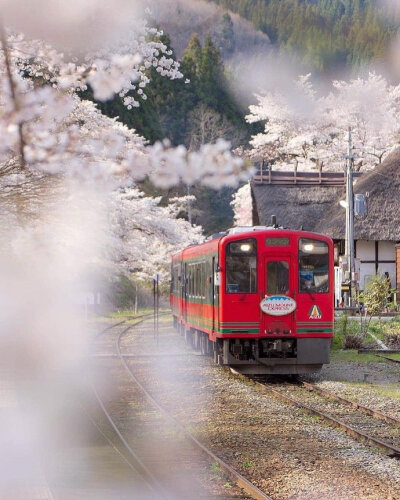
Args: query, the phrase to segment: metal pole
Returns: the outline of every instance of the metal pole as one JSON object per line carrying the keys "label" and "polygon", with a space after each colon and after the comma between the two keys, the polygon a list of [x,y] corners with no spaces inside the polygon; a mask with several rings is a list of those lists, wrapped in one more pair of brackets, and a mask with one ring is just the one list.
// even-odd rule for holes
{"label": "metal pole", "polygon": [[156,330],[156,279],[154,276],[153,281],[153,337],[155,340]]}
{"label": "metal pole", "polygon": [[135,299],[134,314],[137,315],[138,305],[138,286],[136,282],[135,287]]}
{"label": "metal pole", "polygon": [[351,127],[348,128],[348,143],[346,181],[346,221],[345,250],[347,261],[347,270],[349,274],[349,287],[348,306],[351,307],[354,305],[354,284],[353,280],[354,276],[354,204],[353,181],[353,162],[354,158],[352,154],[352,142]]}
{"label": "metal pole", "polygon": [[156,304],[157,302],[156,311],[156,334],[157,346],[158,348],[159,332],[159,275],[157,274],[156,293]]}
{"label": "metal pole", "polygon": [[[188,214],[188,221],[191,226],[192,224],[192,212],[191,201],[189,198],[188,203],[188,208],[187,206]],[[187,188],[187,195],[190,196],[191,194],[191,187],[188,183]]]}

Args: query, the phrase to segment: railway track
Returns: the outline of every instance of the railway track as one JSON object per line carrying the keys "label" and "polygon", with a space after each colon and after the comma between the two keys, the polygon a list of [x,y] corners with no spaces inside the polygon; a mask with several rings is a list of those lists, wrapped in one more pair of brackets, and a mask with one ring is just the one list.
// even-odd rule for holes
{"label": "railway track", "polygon": [[[149,317],[143,317],[133,324],[126,325],[117,335],[115,342],[115,350],[120,361],[134,383],[135,387],[150,404],[152,409],[151,413],[157,413],[158,422],[157,439],[157,451],[146,443],[144,431],[141,437],[128,441],[113,418],[101,396],[97,391],[96,395],[99,405],[122,445],[125,449],[124,455],[128,454],[136,470],[142,472],[146,482],[157,491],[160,498],[178,498],[203,497],[204,492],[196,495],[193,480],[181,480],[184,474],[190,474],[190,469],[197,469],[196,464],[203,464],[206,471],[216,467],[238,485],[246,494],[244,498],[271,500],[268,496],[231,467],[205,446],[163,407],[158,402],[136,375],[132,363],[132,358],[122,352],[121,341],[127,333],[137,329]],[[162,459],[170,445],[163,442],[162,435],[166,432],[171,433],[171,427],[177,435],[174,440],[178,443],[178,453],[173,459],[177,462],[171,470],[171,453],[168,454],[169,463]],[[154,428],[150,429],[152,424],[145,421],[138,424],[141,429],[149,428],[150,434],[154,433]],[[177,476],[175,484],[171,484],[171,478],[163,482],[167,475],[171,476],[171,472]],[[165,431],[164,425],[169,427],[170,431]],[[142,360],[140,355],[135,357]],[[163,423],[158,420],[162,417]],[[232,497],[227,494],[225,498]]]}
{"label": "railway track", "polygon": [[[117,439],[117,443],[109,437],[110,432],[104,431],[97,421],[87,412],[90,421],[110,447],[133,472],[133,479],[141,484],[141,493],[137,497],[137,491],[133,498],[140,498],[142,494],[146,498],[167,498],[162,491],[162,487],[154,476],[125,438],[121,432],[118,426],[107,407],[105,400],[101,395],[93,380],[90,380],[90,386],[95,399],[112,432]],[[106,333],[126,323],[126,319],[105,327],[93,337],[96,341]],[[133,324],[129,325],[125,330],[129,330],[137,325],[141,324],[146,318],[152,316],[149,314],[137,316],[131,319],[138,320]],[[105,355],[107,358],[111,355]]]}
{"label": "railway track", "polygon": [[313,384],[304,382],[300,385],[286,385],[279,389],[274,388],[270,385],[259,381],[254,381],[257,385],[275,397],[298,408],[305,410],[309,413],[323,419],[340,428],[353,437],[358,440],[384,450],[392,458],[400,459],[400,420],[391,417],[380,412],[331,393]]}

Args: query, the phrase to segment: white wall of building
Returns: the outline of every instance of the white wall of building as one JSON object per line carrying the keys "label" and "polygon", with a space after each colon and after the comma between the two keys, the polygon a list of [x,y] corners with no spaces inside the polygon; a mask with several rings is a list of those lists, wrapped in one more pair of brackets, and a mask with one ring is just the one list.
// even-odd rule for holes
{"label": "white wall of building", "polygon": [[[378,246],[378,258],[379,262],[378,269],[380,273],[388,272],[390,277],[391,283],[391,288],[396,288],[396,266],[395,262],[396,256],[395,242],[385,241],[379,241]],[[380,261],[393,261],[392,263],[384,262]]]}
{"label": "white wall of building", "polygon": [[362,263],[360,266],[360,273],[359,286],[362,291],[364,289],[366,284],[371,277],[375,276],[376,273],[375,268],[375,264],[366,263]]}
{"label": "white wall of building", "polygon": [[395,242],[385,241],[379,241],[378,246],[378,252],[379,260],[395,260]]}
{"label": "white wall of building", "polygon": [[[359,283],[360,289],[364,289],[366,283],[371,276],[375,276],[376,272],[375,259],[375,242],[373,241],[357,240],[356,247],[356,258],[360,260],[360,270]],[[378,241],[378,269],[380,273],[388,272],[391,280],[391,284],[392,288],[395,288],[396,282],[395,248],[395,243],[387,241]],[[393,261],[391,262],[383,262],[381,261]],[[371,261],[369,262],[361,262],[363,261]]]}
{"label": "white wall of building", "polygon": [[356,258],[362,260],[375,260],[375,242],[373,241],[357,240],[356,245]]}

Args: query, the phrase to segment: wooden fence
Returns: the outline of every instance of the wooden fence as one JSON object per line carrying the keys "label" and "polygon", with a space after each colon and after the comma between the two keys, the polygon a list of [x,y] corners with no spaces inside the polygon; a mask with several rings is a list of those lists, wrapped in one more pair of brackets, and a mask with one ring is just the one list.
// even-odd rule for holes
{"label": "wooden fence", "polygon": [[[343,186],[346,182],[346,172],[331,172],[319,170],[317,171],[298,171],[295,169],[291,171],[282,171],[274,170],[270,167],[261,165],[259,169],[253,177],[254,183],[257,184],[293,185],[310,186],[314,185],[333,186]],[[354,172],[352,177],[357,178],[362,174],[358,172]]]}

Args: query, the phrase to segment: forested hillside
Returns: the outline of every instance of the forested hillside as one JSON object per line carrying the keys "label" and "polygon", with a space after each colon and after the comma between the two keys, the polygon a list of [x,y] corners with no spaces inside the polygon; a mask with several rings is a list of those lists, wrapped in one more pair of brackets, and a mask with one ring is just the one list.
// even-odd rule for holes
{"label": "forested hillside", "polygon": [[272,42],[285,51],[296,54],[301,62],[311,66],[321,72],[331,71],[342,65],[354,68],[372,60],[381,61],[385,58],[385,54],[389,41],[396,32],[398,27],[390,23],[390,19],[376,0],[208,0],[228,9],[251,21],[255,27],[268,35]]}
{"label": "forested hillside", "polygon": [[[197,150],[202,144],[215,141],[221,137],[230,141],[233,147],[246,145],[250,136],[258,131],[256,124],[250,125],[244,120],[252,93],[251,82],[247,82],[247,97],[239,103],[231,91],[233,87],[240,88],[243,96],[243,76],[248,74],[250,60],[259,69],[269,67],[268,58],[270,53],[286,53],[291,61],[295,60],[308,70],[336,78],[338,69],[353,69],[355,73],[364,64],[373,61],[383,62],[387,54],[387,47],[397,29],[394,23],[390,24],[374,0],[208,0],[208,5],[203,2],[186,3],[179,1],[171,6],[171,11],[155,10],[155,22],[168,32],[161,39],[172,51],[172,58],[180,61],[183,79],[170,80],[162,77],[153,67],[147,71],[152,83],[139,98],[140,106],[128,110],[119,96],[99,105],[108,116],[117,117],[152,143],[167,138],[173,145],[184,144],[191,150]],[[192,209],[193,222],[203,225],[207,234],[231,225],[232,213],[230,205],[231,191],[228,187],[217,195],[209,188],[191,186],[191,192],[197,197]],[[186,193],[187,187],[175,188],[166,193],[155,189],[148,183],[143,187],[148,194],[168,197]],[[244,26],[241,17],[249,22]],[[173,52],[176,46],[178,56]]]}
{"label": "forested hillside", "polygon": [[[140,99],[140,106],[129,109],[123,104],[123,99],[118,96],[106,102],[97,102],[104,113],[111,117],[116,117],[125,124],[134,129],[151,143],[168,138],[173,145],[185,144],[190,151],[198,150],[201,144],[214,143],[220,138],[224,138],[230,142],[234,148],[246,143],[256,128],[245,121],[244,116],[248,111],[239,105],[229,91],[228,78],[220,52],[209,35],[202,44],[195,33],[183,53],[180,68],[184,75],[183,79],[170,80],[165,78],[154,69],[149,70],[149,77],[152,83],[146,90],[145,97]],[[191,192],[196,198],[192,211],[192,222],[201,225],[206,233],[216,232],[232,223],[233,214],[230,204],[233,189],[226,188],[217,193],[213,189],[192,185]],[[165,196],[165,200],[171,196],[186,194],[187,186],[175,187],[167,192],[156,189],[146,182],[142,187],[148,194]],[[161,40],[170,48],[170,38],[165,34]],[[225,46],[232,42],[228,29],[225,38]],[[172,58],[176,59],[173,53]]]}

